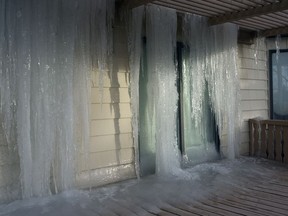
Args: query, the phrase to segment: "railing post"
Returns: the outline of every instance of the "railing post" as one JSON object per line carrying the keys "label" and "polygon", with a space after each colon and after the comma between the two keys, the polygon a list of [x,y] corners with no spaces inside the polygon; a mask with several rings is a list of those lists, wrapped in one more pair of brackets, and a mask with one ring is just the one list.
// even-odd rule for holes
{"label": "railing post", "polygon": [[282,162],[282,127],[280,126],[275,126],[274,137],[275,137],[274,142],[275,146],[274,144],[275,156],[275,160],[278,161]]}
{"label": "railing post", "polygon": [[249,150],[250,156],[259,156],[274,160],[280,161],[288,164],[288,121],[278,120],[271,120],[249,119],[249,145],[250,143]]}
{"label": "railing post", "polygon": [[253,119],[251,119],[248,121],[249,125],[249,154],[250,156],[254,156],[254,130],[253,123]]}
{"label": "railing post", "polygon": [[260,156],[263,157],[267,158],[267,124],[264,122],[262,122],[261,127],[261,143]]}
{"label": "railing post", "polygon": [[284,163],[288,163],[288,127],[283,127],[283,154],[284,156],[283,161]]}
{"label": "railing post", "polygon": [[269,125],[268,126],[268,140],[267,149],[268,155],[268,159],[270,159],[274,160],[274,130],[275,126],[271,124]]}

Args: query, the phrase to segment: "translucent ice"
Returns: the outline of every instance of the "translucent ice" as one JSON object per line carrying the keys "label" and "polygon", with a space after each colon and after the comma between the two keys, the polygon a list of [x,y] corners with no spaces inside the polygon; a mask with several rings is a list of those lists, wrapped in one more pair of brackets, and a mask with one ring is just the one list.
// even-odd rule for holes
{"label": "translucent ice", "polygon": [[156,128],[154,132],[156,147],[156,173],[160,175],[174,174],[174,173],[179,171],[180,167],[179,153],[177,146],[177,110],[178,96],[176,82],[177,76],[174,55],[175,57],[176,41],[177,17],[176,12],[177,11],[151,5],[147,7],[146,22],[147,46],[147,60],[148,82],[148,95],[153,97],[147,100],[150,100],[150,110],[154,113],[150,113],[151,116],[155,116]]}
{"label": "translucent ice", "polygon": [[237,61],[237,35],[238,29],[236,25],[226,24],[212,27],[208,27],[206,18],[187,14],[184,18],[183,26],[184,42],[189,48],[189,60],[185,62],[185,70],[189,70],[191,73],[186,73],[190,81],[191,89],[189,97],[192,97],[191,108],[191,116],[198,126],[205,116],[203,113],[203,104],[205,100],[205,89],[207,84],[209,98],[211,102],[212,109],[215,114],[216,122],[218,126],[220,137],[224,132],[224,128],[227,128],[228,158],[234,158],[237,153],[237,133],[239,129],[239,83]]}
{"label": "translucent ice", "polygon": [[[0,1],[0,85],[0,114],[3,121],[2,126],[6,135],[6,140],[9,146],[16,142],[20,159],[22,197],[42,196],[70,189],[75,187],[75,179],[79,161],[76,152],[83,158],[89,159],[89,119],[91,71],[95,65],[101,70],[107,65],[107,59],[112,50],[112,19],[114,12],[114,1],[95,1],[89,0],[79,1],[60,0],[50,1],[14,0],[12,1]],[[89,162],[84,168],[89,171]],[[98,14],[99,20],[94,18]]]}

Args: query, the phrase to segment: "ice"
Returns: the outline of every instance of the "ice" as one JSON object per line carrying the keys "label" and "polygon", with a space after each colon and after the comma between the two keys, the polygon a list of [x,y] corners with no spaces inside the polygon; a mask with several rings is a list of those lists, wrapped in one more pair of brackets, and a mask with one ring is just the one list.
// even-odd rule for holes
{"label": "ice", "polygon": [[[1,127],[5,132],[7,145],[12,149],[17,147],[20,159],[22,199],[37,196],[45,196],[55,193],[75,188],[75,178],[78,171],[79,157],[89,159],[89,120],[91,71],[96,67],[102,69],[107,66],[108,59],[112,52],[112,23],[114,11],[114,1],[75,0],[51,1],[47,0],[36,2],[31,0],[0,1],[1,14],[0,19],[0,108]],[[85,164],[85,171],[89,170],[89,163]],[[98,47],[103,43],[108,46]],[[93,18],[98,14],[99,20]]]}
{"label": "ice", "polygon": [[279,172],[286,172],[287,168],[261,159],[245,158],[245,157],[233,161],[229,160],[224,160],[217,163],[206,163],[195,166],[187,170],[195,178],[187,180],[171,177],[164,180],[160,179],[156,176],[152,176],[139,180],[132,180],[100,188],[90,191],[82,191],[74,190],[62,193],[54,196],[18,201],[0,206],[0,215],[7,215],[11,216],[24,215],[36,216],[41,215],[50,216],[55,215],[68,216],[84,215],[88,216],[97,215],[110,215],[123,213],[124,210],[126,215],[142,215],[148,210],[157,214],[164,205],[171,204],[179,204],[192,203],[202,199],[206,200],[213,196],[224,197],[228,197],[236,191],[245,193],[247,188],[260,185],[253,184],[255,179],[268,179],[275,178]]}
{"label": "ice", "polygon": [[275,39],[275,43],[276,53],[276,62],[278,62],[280,53],[281,46],[280,48],[281,40],[281,35],[277,35]]}
{"label": "ice", "polygon": [[129,18],[129,33],[128,38],[129,62],[131,78],[130,84],[131,100],[131,106],[133,115],[132,122],[133,133],[133,137],[135,152],[135,165],[136,173],[138,178],[140,177],[139,170],[139,148],[138,144],[139,128],[139,83],[140,63],[142,48],[141,50],[142,44],[142,26],[143,20],[144,6],[132,10],[131,14]]}
{"label": "ice", "polygon": [[[114,0],[108,1],[80,0],[32,1],[13,0],[0,2],[0,34],[0,109],[1,127],[5,131],[6,141],[11,149],[17,148],[20,158],[22,198],[48,195],[76,188],[75,181],[80,160],[86,158],[83,171],[90,171],[89,154],[89,117],[91,72],[98,73],[99,94],[102,102],[104,73],[108,70],[112,73],[113,33]],[[231,24],[209,28],[205,19],[196,16],[185,15],[186,43],[191,47],[190,58],[186,68],[191,69],[191,91],[189,95],[192,99],[191,115],[198,125],[205,115],[203,110],[204,98],[208,93],[221,135],[227,127],[229,157],[233,159],[236,153],[237,133],[239,121],[238,103],[239,85],[237,69],[237,27]],[[198,179],[197,175],[189,174],[180,169],[180,155],[177,145],[177,111],[178,96],[176,82],[177,77],[175,56],[177,21],[177,15],[175,10],[149,5],[146,16],[148,90],[147,94],[152,96],[147,104],[153,123],[149,129],[154,129],[151,140],[156,142],[156,173],[160,176],[186,176],[190,179]],[[138,146],[137,142],[139,121],[139,77],[143,7],[133,10],[131,19],[130,52],[131,90],[136,169],[138,170]],[[113,168],[105,171],[108,180],[117,174]],[[55,197],[66,198],[67,192]],[[49,212],[50,207],[42,212]],[[161,186],[158,181],[156,188]],[[204,89],[208,85],[208,92]]]}
{"label": "ice", "polygon": [[180,160],[177,145],[177,120],[176,120],[178,96],[176,82],[176,67],[174,61],[176,42],[177,16],[176,11],[152,5],[149,5],[146,10],[146,24],[147,46],[147,62],[148,84],[148,91],[147,95],[152,97],[148,98],[151,112],[149,115],[155,116],[156,130],[152,132],[155,137],[156,149],[156,174],[162,176],[174,174],[180,170]]}
{"label": "ice", "polygon": [[91,1],[91,6],[92,10],[91,17],[91,42],[92,50],[94,50],[92,57],[93,71],[94,81],[98,72],[98,79],[99,93],[101,104],[103,100],[103,88],[104,76],[105,72],[109,70],[111,75],[113,68],[113,26],[115,6],[115,0],[99,0],[95,1]]}
{"label": "ice", "polygon": [[259,42],[260,38],[258,36],[255,38],[254,53],[255,64],[258,65],[258,61],[259,49]]}
{"label": "ice", "polygon": [[208,93],[212,109],[215,114],[216,122],[218,126],[220,137],[224,132],[225,128],[227,128],[228,157],[232,159],[237,155],[237,136],[240,126],[240,113],[238,109],[239,105],[239,79],[237,62],[238,58],[237,49],[237,35],[238,29],[236,25],[231,24],[227,24],[210,27],[208,28],[207,19],[199,16],[185,14],[183,25],[184,42],[189,48],[189,60],[185,62],[185,70],[189,71],[186,73],[187,79],[191,81],[191,90],[189,95],[192,99],[191,104],[191,116],[197,126],[209,116],[203,114],[204,110],[202,105],[205,101],[205,88],[208,87]]}

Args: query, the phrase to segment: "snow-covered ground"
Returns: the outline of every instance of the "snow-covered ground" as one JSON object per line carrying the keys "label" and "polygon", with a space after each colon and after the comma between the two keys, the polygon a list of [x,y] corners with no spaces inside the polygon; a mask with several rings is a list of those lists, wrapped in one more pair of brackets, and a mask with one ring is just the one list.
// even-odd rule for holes
{"label": "snow-covered ground", "polygon": [[236,188],[238,190],[244,187],[251,186],[254,179],[270,180],[274,178],[276,173],[287,172],[287,167],[263,159],[259,159],[242,157],[236,160],[224,160],[213,163],[204,163],[185,170],[177,176],[171,176],[161,177],[151,176],[138,180],[131,180],[116,184],[90,190],[80,190],[68,191],[57,195],[41,198],[37,198],[15,201],[9,204],[0,205],[0,215],[23,216],[54,215],[68,216],[84,215],[82,216],[109,215],[114,215],[115,209],[121,209],[129,215],[129,210],[140,215],[144,215],[144,209],[152,209],[155,211],[162,205],[168,202],[181,202],[185,201],[193,202],[193,199],[199,199],[207,197],[213,194],[218,194],[229,193]]}

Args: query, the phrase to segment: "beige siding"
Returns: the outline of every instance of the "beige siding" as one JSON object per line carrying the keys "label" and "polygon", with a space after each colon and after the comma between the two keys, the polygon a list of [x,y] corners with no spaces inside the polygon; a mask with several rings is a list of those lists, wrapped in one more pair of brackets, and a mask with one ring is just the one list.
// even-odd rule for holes
{"label": "beige siding", "polygon": [[239,138],[240,148],[240,154],[248,155],[249,147],[249,138],[248,119],[258,117],[264,118],[268,118],[269,109],[268,102],[268,82],[267,59],[266,48],[265,44],[258,46],[257,51],[258,60],[256,65],[255,54],[255,45],[247,45],[239,44],[238,48],[239,56],[239,64],[240,72],[239,70],[240,82],[240,107],[242,123],[241,128],[241,133]]}
{"label": "beige siding", "polygon": [[[249,145],[249,136],[248,119],[257,117],[264,118],[269,118],[269,83],[268,76],[269,78],[268,63],[268,50],[276,50],[275,39],[266,39],[266,44],[258,48],[258,64],[256,65],[254,56],[255,52],[255,45],[250,46],[246,45],[239,45],[240,78],[241,98],[242,123],[241,130],[241,140],[240,152],[243,154],[247,154]],[[288,38],[282,38],[280,42],[280,49],[288,49]]]}
{"label": "beige siding", "polygon": [[134,162],[134,152],[132,132],[131,119],[132,115],[130,105],[129,84],[128,61],[127,39],[125,33],[125,28],[117,24],[114,27],[114,46],[113,67],[112,71],[106,71],[104,75],[102,87],[102,93],[99,84],[99,77],[97,72],[92,78],[91,101],[90,150],[89,159],[82,154],[80,156],[80,162],[78,168],[80,172],[77,178],[79,187],[88,187],[88,166],[91,170],[90,173],[92,186],[96,186],[133,177],[135,177]]}
{"label": "beige siding", "polygon": [[[276,48],[275,39],[268,39],[267,42],[267,50],[276,50]],[[288,39],[286,36],[285,38],[281,38],[280,41],[280,49],[288,49]]]}

